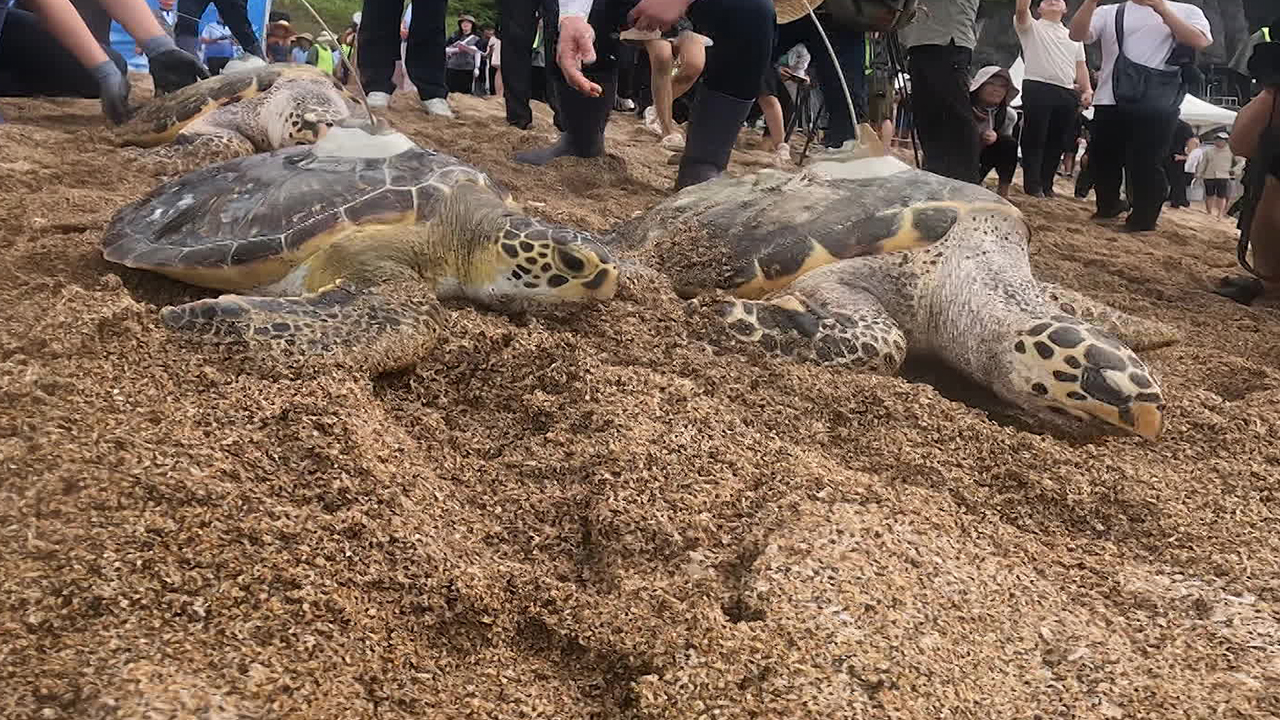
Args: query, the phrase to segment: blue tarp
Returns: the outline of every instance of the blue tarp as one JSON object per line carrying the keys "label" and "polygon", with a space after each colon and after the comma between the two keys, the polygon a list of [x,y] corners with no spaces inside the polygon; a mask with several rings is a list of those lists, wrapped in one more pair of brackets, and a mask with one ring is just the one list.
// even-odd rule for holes
{"label": "blue tarp", "polygon": [[[135,42],[118,23],[113,22],[111,26],[110,42],[112,47],[126,58],[132,70],[146,72],[148,68],[145,56],[134,55]],[[272,4],[271,0],[248,0],[248,16],[257,37],[262,38]],[[210,2],[201,18],[199,25],[201,30],[216,17],[216,7]],[[158,8],[158,0],[146,0],[150,8]]]}

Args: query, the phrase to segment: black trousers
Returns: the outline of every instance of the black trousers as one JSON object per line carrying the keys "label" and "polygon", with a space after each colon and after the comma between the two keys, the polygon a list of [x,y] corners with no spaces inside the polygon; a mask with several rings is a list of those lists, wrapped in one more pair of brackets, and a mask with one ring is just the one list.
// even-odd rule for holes
{"label": "black trousers", "polygon": [[1079,106],[1079,98],[1075,90],[1039,81],[1028,80],[1023,83],[1022,94],[1023,109],[1022,162],[1024,173],[1024,188],[1027,193],[1052,192],[1054,180]]}
{"label": "black trousers", "polygon": [[1178,109],[1130,107],[1102,105],[1095,107],[1094,127],[1090,150],[1091,166],[1095,183],[1097,209],[1100,214],[1113,215],[1122,207],[1120,196],[1122,181],[1126,179],[1130,186],[1129,199],[1133,209],[1127,221],[1130,226],[1146,228],[1155,227],[1168,192],[1168,182],[1165,175],[1164,166],[1178,116]]}
{"label": "black trousers", "polygon": [[[502,40],[502,67],[504,86],[504,101],[508,124],[524,129],[531,126],[533,118],[530,102],[538,95],[545,95],[545,91],[536,93],[532,59],[538,16],[544,17],[542,45],[546,67],[542,72],[542,86],[554,88],[556,83],[550,81],[560,74],[555,58],[559,10],[558,0],[499,0]],[[563,129],[555,96],[551,95],[546,102],[552,107],[554,124],[559,129]]]}
{"label": "black trousers", "polygon": [[261,56],[263,52],[248,16],[247,0],[178,0],[176,7],[178,14],[174,29],[175,43],[180,47],[198,56],[198,37],[200,30],[197,19],[202,17],[210,2],[214,4],[223,21],[245,52]]}
{"label": "black trousers", "polygon": [[1190,206],[1187,194],[1188,186],[1192,175],[1185,172],[1185,161],[1170,158],[1166,161],[1165,170],[1166,178],[1169,184],[1169,199],[1171,207],[1177,208]]}
{"label": "black trousers", "polygon": [[978,182],[979,170],[980,141],[969,95],[971,49],[953,44],[946,45],[919,45],[910,49],[908,62],[912,85],[911,96],[912,114],[923,152],[923,170],[966,182]]}
{"label": "black trousers", "polygon": [[[807,15],[792,22],[779,26],[774,57],[775,61],[797,44],[804,43],[811,53],[811,65],[816,71],[818,85],[822,92],[828,114],[828,127],[824,137],[824,146],[837,148],[854,136],[854,120],[850,118],[848,108],[835,64],[811,18]],[[863,32],[836,27],[825,22],[823,26],[838,58],[860,119],[867,118],[867,93],[865,69],[865,36]]]}
{"label": "black trousers", "polygon": [[[357,64],[365,91],[391,94],[394,90],[393,75],[400,53],[399,29],[404,8],[403,0],[364,0],[357,42],[358,51]],[[410,80],[417,89],[421,100],[445,98],[448,93],[445,78],[445,17],[447,0],[413,0],[414,6],[406,43],[405,68]]]}
{"label": "black trousers", "polygon": [[979,182],[983,182],[992,169],[996,170],[1001,185],[1011,183],[1018,165],[1018,142],[1011,136],[999,136],[995,142],[983,148],[979,158]]}
{"label": "black trousers", "polygon": [[[699,0],[689,6],[689,17],[698,33],[711,37],[715,43],[708,49],[706,66],[700,79],[703,88],[742,100],[755,100],[759,92],[763,75],[771,60],[774,28],[776,17],[772,0]],[[626,21],[627,15],[639,0],[597,0],[588,19],[595,32],[596,63],[583,71],[590,76],[616,77],[619,66],[620,42],[616,36]]]}
{"label": "black trousers", "polygon": [[[5,14],[3,31],[0,35],[0,97],[30,97],[37,96],[91,98],[98,98],[100,93],[97,80],[46,28],[35,14],[16,7],[10,7]],[[123,57],[107,46],[103,48],[123,73],[127,73],[127,65]]]}

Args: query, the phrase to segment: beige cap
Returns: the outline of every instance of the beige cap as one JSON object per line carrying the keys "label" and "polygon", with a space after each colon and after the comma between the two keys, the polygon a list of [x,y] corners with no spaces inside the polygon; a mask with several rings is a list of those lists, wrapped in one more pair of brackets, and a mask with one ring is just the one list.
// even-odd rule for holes
{"label": "beige cap", "polygon": [[777,24],[786,24],[807,15],[810,7],[816,10],[822,4],[824,0],[775,0],[775,9],[777,17]]}

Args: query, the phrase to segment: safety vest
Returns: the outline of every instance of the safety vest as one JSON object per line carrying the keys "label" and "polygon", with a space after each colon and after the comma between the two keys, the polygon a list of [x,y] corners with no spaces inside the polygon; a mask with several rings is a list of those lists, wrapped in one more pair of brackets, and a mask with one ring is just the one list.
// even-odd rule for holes
{"label": "safety vest", "polygon": [[1261,30],[1263,41],[1268,43],[1272,42],[1269,27],[1262,27]]}
{"label": "safety vest", "polygon": [[321,70],[328,74],[333,74],[334,64],[333,51],[324,45],[319,45],[317,48],[317,61],[316,66]]}

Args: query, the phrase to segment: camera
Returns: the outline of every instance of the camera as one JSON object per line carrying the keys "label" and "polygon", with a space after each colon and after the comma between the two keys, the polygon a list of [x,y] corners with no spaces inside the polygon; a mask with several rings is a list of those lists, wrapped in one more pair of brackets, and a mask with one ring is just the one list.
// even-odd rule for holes
{"label": "camera", "polygon": [[1280,42],[1264,42],[1256,45],[1250,57],[1247,65],[1249,74],[1260,84],[1267,87],[1275,87],[1280,86]]}

